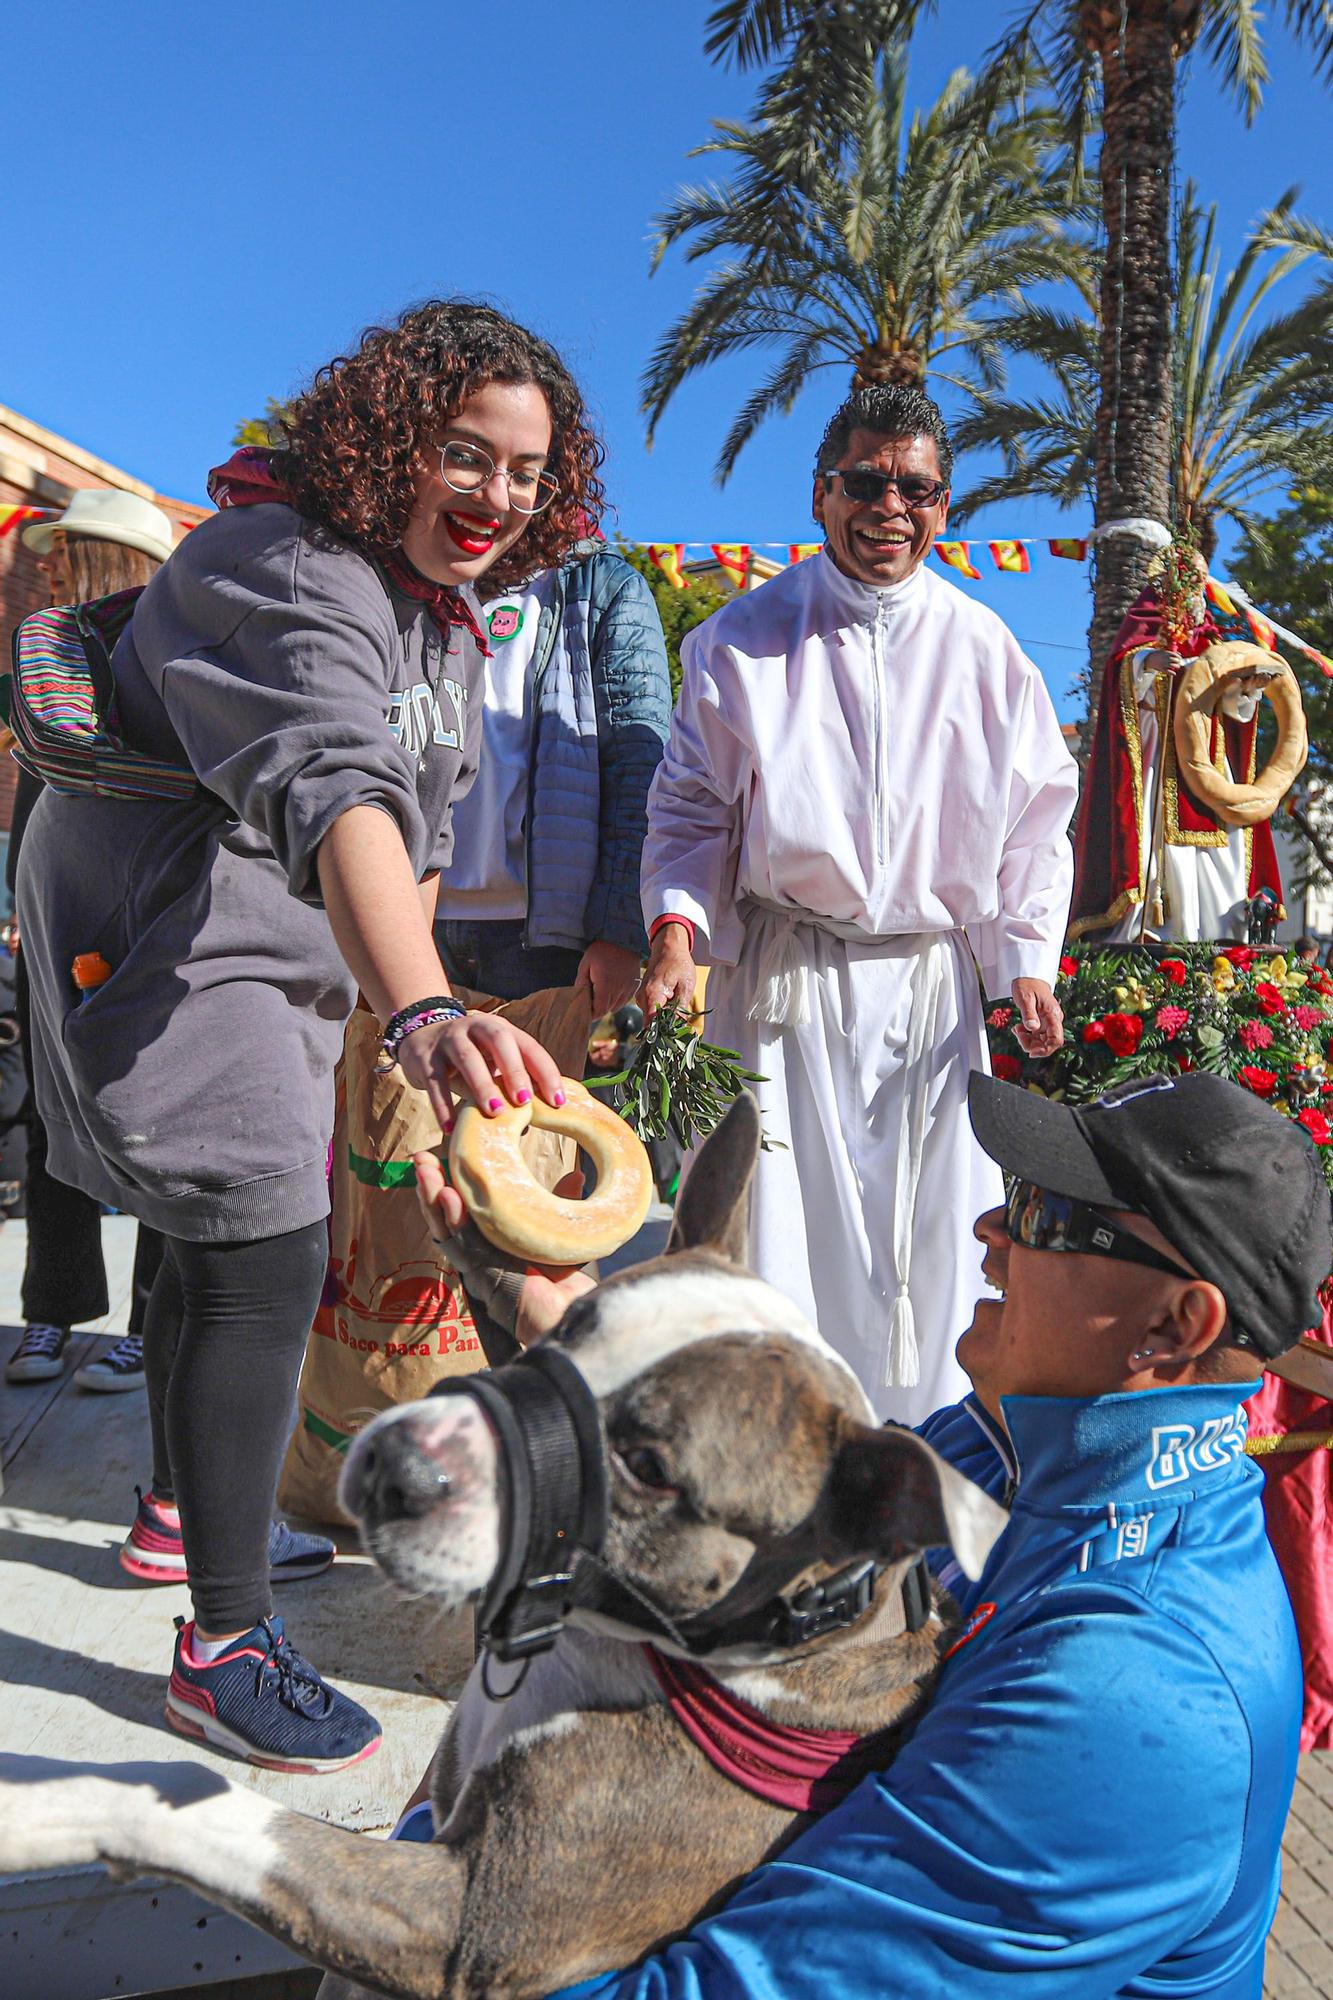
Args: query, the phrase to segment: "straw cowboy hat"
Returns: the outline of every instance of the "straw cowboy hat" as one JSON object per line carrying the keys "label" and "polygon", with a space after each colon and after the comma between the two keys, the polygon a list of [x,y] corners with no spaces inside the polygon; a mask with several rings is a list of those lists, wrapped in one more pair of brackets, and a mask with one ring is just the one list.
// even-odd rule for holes
{"label": "straw cowboy hat", "polygon": [[137,495],[115,489],[78,489],[59,518],[31,524],[20,532],[23,543],[41,556],[49,553],[55,531],[123,544],[164,561],[171,553],[175,542],[171,522],[159,507]]}

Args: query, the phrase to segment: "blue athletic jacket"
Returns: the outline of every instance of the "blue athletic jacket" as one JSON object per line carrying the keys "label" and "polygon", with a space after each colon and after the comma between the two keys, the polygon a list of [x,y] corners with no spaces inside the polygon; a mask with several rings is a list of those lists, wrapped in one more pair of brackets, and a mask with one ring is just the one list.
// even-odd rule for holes
{"label": "blue athletic jacket", "polygon": [[805,1832],[681,1942],[635,1968],[567,1990],[631,2000],[937,2000],[996,1995],[996,2000],[1260,1999],[1265,1941],[1278,1896],[1281,1838],[1295,1777],[1303,1683],[1293,1619],[1264,1528],[1261,1473],[1243,1454],[1247,1385],[1200,1386],[1087,1400],[1006,1398],[1007,1439],[972,1400],[935,1415],[923,1430],[935,1447],[998,1498],[1012,1492],[1012,1517],[978,1584],[958,1588],[974,1632],[945,1665],[932,1706],[897,1760]]}

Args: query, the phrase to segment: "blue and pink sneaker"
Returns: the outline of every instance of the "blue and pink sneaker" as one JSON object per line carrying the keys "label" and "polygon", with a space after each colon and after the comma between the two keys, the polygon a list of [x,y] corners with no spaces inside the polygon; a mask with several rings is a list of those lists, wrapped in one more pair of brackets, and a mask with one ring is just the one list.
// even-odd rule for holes
{"label": "blue and pink sneaker", "polygon": [[210,1662],[198,1660],[193,1653],[194,1624],[178,1619],[175,1656],[165,1709],[167,1724],[182,1734],[269,1769],[302,1773],[332,1773],[372,1755],[383,1739],[379,1724],[364,1708],[329,1685],[286,1639],[280,1617],[272,1616],[241,1636]]}
{"label": "blue and pink sneaker", "polygon": [[[138,1506],[135,1520],[118,1556],[122,1567],[139,1581],[154,1583],[185,1582],[188,1575],[177,1509],[164,1504],[151,1490],[146,1493],[136,1487]],[[275,1584],[303,1580],[324,1572],[335,1560],[337,1546],[326,1537],[295,1531],[279,1520],[271,1524],[269,1543],[270,1580]]]}

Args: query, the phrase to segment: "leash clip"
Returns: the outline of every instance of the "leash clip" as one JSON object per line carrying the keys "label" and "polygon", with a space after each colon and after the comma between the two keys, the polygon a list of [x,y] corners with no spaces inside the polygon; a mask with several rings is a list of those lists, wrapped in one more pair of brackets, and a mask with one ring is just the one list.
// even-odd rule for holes
{"label": "leash clip", "polygon": [[809,1587],[786,1604],[777,1640],[784,1648],[802,1645],[830,1631],[846,1628],[866,1613],[872,1605],[876,1570],[874,1560],[868,1560]]}

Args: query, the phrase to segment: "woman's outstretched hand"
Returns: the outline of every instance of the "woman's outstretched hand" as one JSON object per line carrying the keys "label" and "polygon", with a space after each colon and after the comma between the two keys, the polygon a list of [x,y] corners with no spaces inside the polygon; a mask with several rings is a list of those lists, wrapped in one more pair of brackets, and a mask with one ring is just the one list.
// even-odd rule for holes
{"label": "woman's outstretched hand", "polygon": [[486,1116],[493,1116],[509,1104],[529,1103],[534,1094],[553,1107],[564,1103],[561,1075],[553,1059],[534,1037],[491,1013],[469,1013],[464,1016],[416,1030],[400,1043],[396,1057],[410,1083],[427,1094],[446,1135],[451,1131],[459,1102],[472,1101]]}

